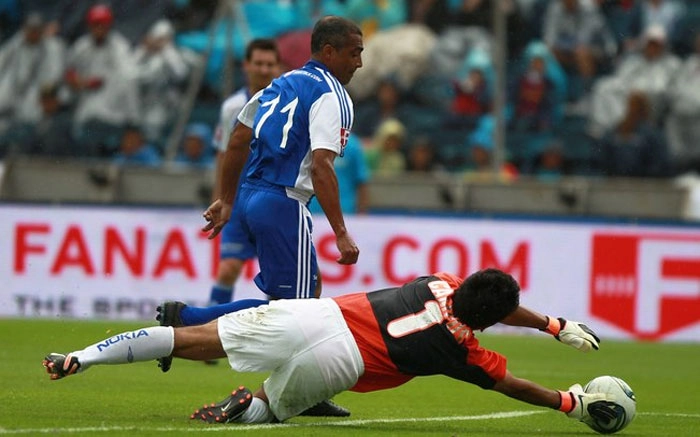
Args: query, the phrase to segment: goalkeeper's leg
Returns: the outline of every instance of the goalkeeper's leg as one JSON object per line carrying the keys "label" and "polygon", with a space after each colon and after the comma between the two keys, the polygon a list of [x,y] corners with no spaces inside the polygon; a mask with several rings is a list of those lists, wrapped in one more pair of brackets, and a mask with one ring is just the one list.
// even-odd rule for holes
{"label": "goalkeeper's leg", "polygon": [[[205,360],[221,358],[226,356],[219,340],[216,321],[205,325],[181,328],[176,328],[158,326],[142,328],[132,331],[124,332],[105,339],[80,350],[65,355],[59,354],[49,354],[43,363],[48,373],[52,374],[52,379],[57,379],[75,373],[84,371],[91,366],[97,364],[126,364],[134,362],[152,360],[172,354],[177,357],[194,360]],[[69,356],[76,360],[78,365],[77,372],[60,372],[60,368],[53,358],[57,356]]]}

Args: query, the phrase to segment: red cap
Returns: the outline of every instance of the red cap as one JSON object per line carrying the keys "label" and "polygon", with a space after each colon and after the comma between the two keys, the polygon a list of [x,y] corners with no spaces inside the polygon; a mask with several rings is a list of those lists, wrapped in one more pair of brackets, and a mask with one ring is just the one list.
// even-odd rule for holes
{"label": "red cap", "polygon": [[113,20],[113,15],[111,10],[109,6],[105,5],[96,5],[90,8],[87,14],[87,23],[90,25],[95,25],[99,24],[110,25]]}

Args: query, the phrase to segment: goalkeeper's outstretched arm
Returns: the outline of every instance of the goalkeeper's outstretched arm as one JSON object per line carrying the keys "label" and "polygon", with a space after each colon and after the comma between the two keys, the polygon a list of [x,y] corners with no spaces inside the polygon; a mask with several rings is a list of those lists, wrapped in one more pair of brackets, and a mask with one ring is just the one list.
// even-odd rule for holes
{"label": "goalkeeper's outstretched arm", "polygon": [[[551,408],[561,411],[571,418],[579,420],[584,419],[590,415],[589,405],[599,402],[607,403],[609,395],[602,393],[585,393],[579,384],[572,385],[568,391],[553,390],[526,379],[516,377],[507,371],[505,377],[494,385],[493,390],[515,399],[534,405]],[[591,410],[595,413],[595,409]]]}
{"label": "goalkeeper's outstretched arm", "polygon": [[593,330],[581,322],[571,321],[560,317],[556,318],[544,315],[535,311],[522,306],[520,306],[500,322],[508,325],[535,328],[553,335],[556,339],[581,351],[586,352],[599,349],[600,340]]}

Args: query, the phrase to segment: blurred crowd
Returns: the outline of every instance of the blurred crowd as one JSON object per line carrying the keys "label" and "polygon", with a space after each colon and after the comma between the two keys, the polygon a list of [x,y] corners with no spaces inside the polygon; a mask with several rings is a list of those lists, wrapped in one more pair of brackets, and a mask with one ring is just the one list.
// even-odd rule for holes
{"label": "blurred crowd", "polygon": [[[276,38],[285,70],[301,66],[308,58],[311,27],[318,17],[332,13],[357,21],[365,35],[364,63],[347,88],[355,100],[355,131],[371,174],[389,177],[409,171],[462,173],[467,178],[512,180],[526,174],[548,182],[569,174],[665,178],[700,170],[700,2],[683,0],[255,0],[233,2],[225,15],[217,14],[218,0],[0,0],[0,157],[13,153],[79,157],[153,166],[163,165],[167,140],[177,120],[187,86],[201,62],[206,61],[194,108],[173,160],[184,165],[212,167],[215,152],[210,141],[220,105],[230,91],[245,85],[240,69],[246,43],[255,38]],[[496,83],[493,7],[501,7],[506,21],[506,89],[505,98],[506,160],[500,173],[493,173],[495,119],[493,105]]]}

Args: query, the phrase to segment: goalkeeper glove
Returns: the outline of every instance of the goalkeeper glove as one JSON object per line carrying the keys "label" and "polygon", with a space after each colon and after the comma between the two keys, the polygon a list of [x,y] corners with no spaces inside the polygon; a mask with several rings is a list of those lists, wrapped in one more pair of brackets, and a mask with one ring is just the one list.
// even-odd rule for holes
{"label": "goalkeeper glove", "polygon": [[615,419],[616,415],[614,408],[614,396],[603,393],[586,393],[580,384],[573,384],[568,391],[559,391],[561,401],[560,402],[559,410],[565,413],[569,417],[581,421],[585,421],[592,417],[599,421],[608,422]]}
{"label": "goalkeeper glove", "polygon": [[548,324],[544,331],[553,335],[556,339],[581,351],[588,352],[593,349],[598,350],[600,340],[592,330],[583,323],[572,321],[568,321],[562,318],[555,319],[547,316]]}

